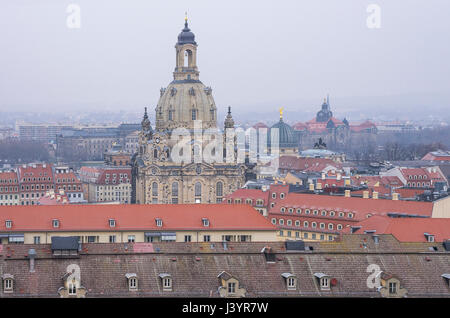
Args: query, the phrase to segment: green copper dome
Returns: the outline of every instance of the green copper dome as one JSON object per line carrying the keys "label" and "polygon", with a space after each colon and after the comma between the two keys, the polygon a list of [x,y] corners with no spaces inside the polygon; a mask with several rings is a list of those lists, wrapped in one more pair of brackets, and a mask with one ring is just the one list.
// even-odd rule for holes
{"label": "green copper dome", "polygon": [[289,125],[283,122],[283,121],[280,117],[280,121],[272,126],[268,132],[268,144],[271,145],[271,133],[272,129],[276,128],[278,129],[279,137],[279,147],[282,148],[293,148],[298,147],[298,140],[295,132],[293,128]]}

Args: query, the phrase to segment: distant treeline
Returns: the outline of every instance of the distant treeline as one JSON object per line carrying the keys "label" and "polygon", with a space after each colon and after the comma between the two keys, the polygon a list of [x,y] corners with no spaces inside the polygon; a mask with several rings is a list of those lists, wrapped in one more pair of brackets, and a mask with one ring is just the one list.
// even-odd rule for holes
{"label": "distant treeline", "polygon": [[381,161],[385,160],[389,161],[420,160],[429,152],[439,150],[446,151],[450,149],[450,127],[441,127],[443,128],[427,129],[405,133],[386,133],[378,134],[376,144],[364,142],[360,143],[352,144],[346,152],[351,159],[366,161]]}
{"label": "distant treeline", "polygon": [[44,143],[33,141],[24,141],[18,140],[9,139],[5,140],[0,140],[0,162],[7,163],[27,163],[35,161],[42,161],[49,162],[53,159],[50,153],[48,145]]}

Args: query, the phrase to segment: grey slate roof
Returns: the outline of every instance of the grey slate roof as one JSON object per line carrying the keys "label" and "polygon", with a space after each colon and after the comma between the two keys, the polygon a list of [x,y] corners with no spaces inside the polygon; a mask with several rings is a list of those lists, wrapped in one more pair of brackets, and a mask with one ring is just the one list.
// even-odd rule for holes
{"label": "grey slate roof", "polygon": [[[354,235],[344,236],[341,242],[306,243],[307,246],[314,246],[314,251],[286,251],[284,242],[228,243],[226,251],[221,244],[199,243],[153,243],[154,250],[159,252],[141,252],[142,248],[135,248],[142,243],[116,244],[84,244],[78,259],[52,257],[50,245],[5,245],[0,253],[0,276],[6,274],[14,276],[14,292],[6,295],[0,290],[0,297],[57,297],[57,291],[62,285],[61,278],[70,264],[76,264],[80,267],[81,283],[86,289],[88,297],[210,297],[218,297],[219,275],[224,278],[235,277],[239,282],[239,286],[246,289],[248,297],[299,297],[303,296],[350,297],[381,297],[379,290],[367,287],[368,265],[377,264],[381,271],[399,279],[403,288],[407,288],[407,297],[450,297],[450,291],[447,277],[450,266],[450,254],[439,243],[400,243],[390,235],[380,235],[380,242],[375,245],[370,235]],[[327,291],[321,291],[315,273],[324,273],[337,282]],[[138,291],[130,291],[124,276],[128,273],[136,273],[138,280]],[[288,290],[283,276],[287,272],[297,277],[296,290]],[[164,292],[160,275],[171,274],[173,290]],[[30,248],[36,249],[35,272],[30,272],[27,253]],[[275,262],[267,262],[261,249],[268,245],[276,255]],[[438,246],[437,251],[429,251],[428,246]]]}

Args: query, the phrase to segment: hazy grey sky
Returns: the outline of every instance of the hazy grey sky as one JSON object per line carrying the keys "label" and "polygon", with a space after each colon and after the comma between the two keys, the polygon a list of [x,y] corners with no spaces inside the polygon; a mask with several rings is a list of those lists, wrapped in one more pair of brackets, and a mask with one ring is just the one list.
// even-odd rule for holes
{"label": "hazy grey sky", "polygon": [[[450,1],[446,0],[273,0],[269,1],[259,0],[160,0],[1,0],[0,5],[0,111],[15,110],[67,110],[86,109],[111,110],[126,109],[137,111],[148,105],[152,111],[159,98],[159,89],[171,82],[175,59],[175,42],[184,22],[184,12],[188,11],[190,29],[195,33],[198,46],[198,64],[202,83],[212,86],[217,106],[223,111],[228,104],[243,111],[258,106],[263,110],[275,110],[286,102],[288,110],[300,111],[296,106],[313,103],[309,109],[316,109],[328,92],[336,100],[348,97],[367,98],[378,96],[413,94],[449,95],[450,79]],[[365,11],[371,2],[381,6],[381,29],[369,29],[365,23],[369,14]],[[72,2],[81,7],[81,29],[71,29],[66,26],[67,7]]]}

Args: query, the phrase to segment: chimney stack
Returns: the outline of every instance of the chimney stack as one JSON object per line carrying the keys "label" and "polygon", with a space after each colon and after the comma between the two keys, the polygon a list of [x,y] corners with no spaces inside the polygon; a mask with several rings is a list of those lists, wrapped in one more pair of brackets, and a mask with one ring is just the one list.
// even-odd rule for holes
{"label": "chimney stack", "polygon": [[392,200],[399,200],[399,194],[397,193],[392,193]]}
{"label": "chimney stack", "polygon": [[322,183],[318,182],[317,185],[317,189],[320,190],[322,189]]}
{"label": "chimney stack", "polygon": [[339,181],[341,180],[341,173],[338,172],[337,175],[336,179]]}
{"label": "chimney stack", "polygon": [[378,199],[378,192],[374,191],[373,194],[373,199]]}
{"label": "chimney stack", "polygon": [[368,197],[369,199],[369,191],[363,191],[363,198],[367,199]]}
{"label": "chimney stack", "polygon": [[310,191],[314,191],[314,183],[310,183],[309,185],[309,189]]}
{"label": "chimney stack", "polygon": [[321,177],[322,180],[325,180],[325,174],[326,173],[322,172]]}
{"label": "chimney stack", "polygon": [[350,190],[346,189],[345,191],[345,195],[343,196],[347,197],[350,197],[351,195],[350,194]]}

